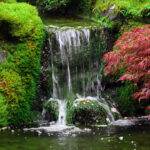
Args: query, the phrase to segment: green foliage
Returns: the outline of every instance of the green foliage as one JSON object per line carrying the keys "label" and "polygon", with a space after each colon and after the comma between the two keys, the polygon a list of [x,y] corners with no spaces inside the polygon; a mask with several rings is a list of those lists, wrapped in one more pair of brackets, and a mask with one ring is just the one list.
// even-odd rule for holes
{"label": "green foliage", "polygon": [[67,105],[66,114],[66,121],[68,125],[73,124],[73,117],[72,116],[73,112],[72,105],[73,107],[73,102],[74,102],[76,98],[77,97],[72,94],[70,94],[67,98],[67,102],[66,107]]}
{"label": "green foliage", "polygon": [[132,94],[136,92],[137,91],[137,87],[133,86],[131,83],[127,83],[127,81],[124,86],[118,87],[117,90],[118,96],[116,101],[117,101],[119,108],[118,106],[119,111],[122,115],[123,116],[134,116],[136,115],[136,111],[138,107],[138,103],[137,101],[132,99]]}
{"label": "green foliage", "polygon": [[149,16],[150,9],[150,5],[149,0],[141,0],[143,1],[135,0],[106,0],[105,2],[102,0],[97,0],[95,4],[94,12],[95,11],[100,11],[98,12],[105,11],[106,11],[110,5],[115,5],[115,8],[116,12],[120,12],[124,16],[130,16],[130,17],[132,16],[136,18],[144,16]]}
{"label": "green foliage", "polygon": [[118,37],[119,35],[120,37],[123,33],[131,31],[135,28],[141,26],[145,24],[144,22],[140,21],[136,21],[132,19],[125,19],[124,22],[121,27],[119,31]]}
{"label": "green foliage", "polygon": [[[0,93],[0,126],[4,126],[7,125],[8,121],[8,114],[6,100],[4,96]],[[0,88],[0,90],[1,90],[1,89]]]}
{"label": "green foliage", "polygon": [[57,9],[61,7],[65,6],[72,0],[37,0],[37,2],[36,0],[37,4],[44,8],[44,9],[49,10]]}
{"label": "green foliage", "polygon": [[116,23],[114,21],[110,21],[107,16],[99,18],[99,13],[96,13],[96,18],[91,19],[96,22],[101,26],[107,27],[111,29],[113,29],[114,28]]}
{"label": "green foliage", "polygon": [[[5,98],[5,102],[7,105],[8,117],[7,115],[8,120],[8,124],[17,125],[23,125],[30,124],[32,121],[31,115],[32,117],[31,107],[34,101],[37,89],[37,85],[40,77],[41,72],[40,68],[41,68],[40,64],[41,52],[45,36],[44,27],[41,20],[38,16],[38,14],[35,7],[29,5],[24,3],[9,4],[5,3],[1,3],[0,8],[0,26],[2,30],[0,32],[0,46],[1,50],[6,52],[7,56],[7,60],[2,64],[0,66],[0,76],[1,82],[5,84],[2,91],[0,93]],[[0,111],[1,114],[1,108]]]}
{"label": "green foliage", "polygon": [[59,116],[59,104],[57,100],[52,100],[54,101],[49,101],[49,102],[44,104],[44,108],[48,110],[50,119],[49,121],[57,121]]}
{"label": "green foliage", "polygon": [[42,9],[43,10],[55,12],[61,12],[61,14],[65,13],[65,14],[69,12],[69,13],[74,14],[75,14],[80,11],[87,10],[89,10],[91,8],[92,2],[89,1],[91,0],[17,0],[20,2],[28,2],[32,4],[36,5]]}
{"label": "green foliage", "polygon": [[0,0],[0,2],[11,3],[16,3],[16,0]]}

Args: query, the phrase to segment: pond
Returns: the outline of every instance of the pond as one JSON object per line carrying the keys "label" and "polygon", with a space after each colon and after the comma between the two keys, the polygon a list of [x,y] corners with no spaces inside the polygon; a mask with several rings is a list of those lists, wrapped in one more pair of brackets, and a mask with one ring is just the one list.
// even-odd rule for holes
{"label": "pond", "polygon": [[58,16],[51,16],[48,14],[42,14],[40,15],[42,19],[42,20],[45,25],[52,25],[61,27],[65,26],[74,27],[80,26],[84,27],[91,26],[98,26],[98,24],[88,19],[74,18],[63,17],[61,16],[62,17]]}
{"label": "pond", "polygon": [[129,126],[123,126],[119,127],[119,126],[98,127],[90,129],[82,129],[80,132],[78,131],[63,132],[39,132],[39,130],[35,131],[16,130],[4,131],[0,133],[0,150],[149,150],[150,148],[150,125],[147,124],[143,125],[139,124],[141,125]]}

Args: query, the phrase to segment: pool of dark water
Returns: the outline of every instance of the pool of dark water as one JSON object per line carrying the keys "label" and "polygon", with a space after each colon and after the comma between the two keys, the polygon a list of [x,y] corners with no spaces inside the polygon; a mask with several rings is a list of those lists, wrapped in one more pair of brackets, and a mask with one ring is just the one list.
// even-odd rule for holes
{"label": "pool of dark water", "polygon": [[75,18],[58,16],[51,16],[47,14],[42,14],[40,15],[42,19],[42,20],[45,25],[52,25],[60,27],[68,26],[71,27],[83,26],[82,27],[94,26],[98,26],[98,24],[88,19]]}
{"label": "pool of dark water", "polygon": [[66,132],[44,132],[34,131],[18,130],[1,131],[0,134],[0,150],[149,150],[150,148],[150,125],[138,125],[134,126],[127,126],[121,127],[115,126],[101,127],[97,127],[90,129],[92,130],[87,129],[81,130],[85,132],[71,132],[71,131],[66,134]]}

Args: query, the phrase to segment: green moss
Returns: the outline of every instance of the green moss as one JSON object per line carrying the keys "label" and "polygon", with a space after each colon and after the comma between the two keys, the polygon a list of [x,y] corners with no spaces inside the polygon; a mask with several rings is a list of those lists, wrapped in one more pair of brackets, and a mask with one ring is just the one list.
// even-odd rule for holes
{"label": "green moss", "polygon": [[[37,35],[33,35],[40,31],[35,31],[38,30],[42,30],[40,29],[44,27],[43,26],[40,19],[39,20],[38,14],[35,7],[29,5],[24,3],[11,4],[1,3],[0,8],[0,16],[1,26],[5,23],[6,26],[7,24],[7,30],[9,34],[13,37],[18,37],[20,41],[21,40],[25,38],[31,36],[29,37],[33,36],[35,39]],[[37,28],[34,27],[38,26],[37,27]]]}
{"label": "green moss", "polygon": [[50,120],[48,121],[57,121],[59,116],[59,104],[57,100],[52,100],[54,101],[50,101],[46,104],[44,106],[45,109],[48,109]]}
{"label": "green moss", "polygon": [[45,32],[43,24],[41,20],[38,16],[38,14],[35,7],[29,5],[24,3],[9,4],[5,3],[1,3],[0,8],[0,26],[2,30],[0,32],[0,46],[1,50],[5,52],[7,56],[7,60],[2,64],[0,66],[0,81],[5,84],[0,92],[5,98],[5,103],[9,106],[7,107],[8,117],[7,115],[8,120],[8,124],[19,125],[24,125],[32,123],[32,117],[31,107],[34,101],[37,89],[37,85],[39,81],[41,72],[41,67],[40,63],[41,57],[41,52],[43,44],[45,37]]}
{"label": "green moss", "polygon": [[148,16],[147,10],[150,10],[149,8],[150,8],[149,0],[144,0],[141,2],[137,0],[112,0],[108,0],[105,2],[104,2],[101,0],[97,0],[95,4],[95,6],[94,10],[96,10],[100,12],[105,11],[107,10],[110,5],[115,5],[115,8],[116,12],[121,12],[124,16],[131,15],[135,17],[140,17],[144,15],[147,15],[144,13],[147,13]]}
{"label": "green moss", "polygon": [[0,0],[0,2],[11,3],[16,3],[16,0]]}
{"label": "green moss", "polygon": [[72,121],[69,123],[84,125],[92,125],[103,124],[107,124],[106,118],[107,116],[106,110],[96,101],[86,100],[83,100],[79,101],[74,101],[74,102],[70,110],[69,118],[68,120]]}
{"label": "green moss", "polygon": [[[108,0],[105,2],[104,2],[101,0],[97,0],[95,4],[94,12],[95,12],[97,20],[102,24],[109,26],[113,29],[113,28],[119,30],[120,30],[118,36],[119,36],[123,33],[129,31],[138,26],[140,26],[146,23],[149,23],[150,11],[150,7],[149,0],[137,1],[139,0]],[[114,17],[116,14],[115,22],[112,22],[107,19],[107,20],[104,18],[109,18],[109,14],[111,17],[110,11],[110,7],[113,6],[114,4]],[[105,17],[99,18],[99,13],[100,14]],[[105,21],[102,21],[103,20]]]}

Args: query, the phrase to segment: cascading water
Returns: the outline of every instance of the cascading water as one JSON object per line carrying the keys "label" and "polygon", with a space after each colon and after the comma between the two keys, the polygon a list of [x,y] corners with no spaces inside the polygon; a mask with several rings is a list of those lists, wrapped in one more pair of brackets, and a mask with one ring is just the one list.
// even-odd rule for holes
{"label": "cascading water", "polygon": [[65,126],[66,124],[66,104],[65,100],[61,100],[60,102],[59,100],[59,116],[58,120],[56,124],[59,125],[61,125]]}
{"label": "cascading water", "polygon": [[[96,27],[79,27],[81,26],[75,28],[71,27],[58,27],[50,25],[51,26],[46,26],[47,31],[49,34],[49,48],[51,56],[50,61],[51,64],[49,69],[51,73],[53,86],[51,93],[54,99],[66,99],[70,94],[78,95],[82,95],[82,98],[86,98],[87,96],[91,96],[90,98],[98,101],[100,105],[104,107],[107,110],[109,119],[110,121],[114,121],[114,118],[108,105],[104,98],[102,98],[101,94],[102,88],[101,83],[102,79],[101,70],[101,62],[100,58],[104,51],[105,47],[104,48],[105,43],[103,41],[100,36],[100,30]],[[55,125],[66,125],[66,104],[65,100],[59,100],[59,115],[58,120]],[[43,113],[44,115],[44,110]]]}

